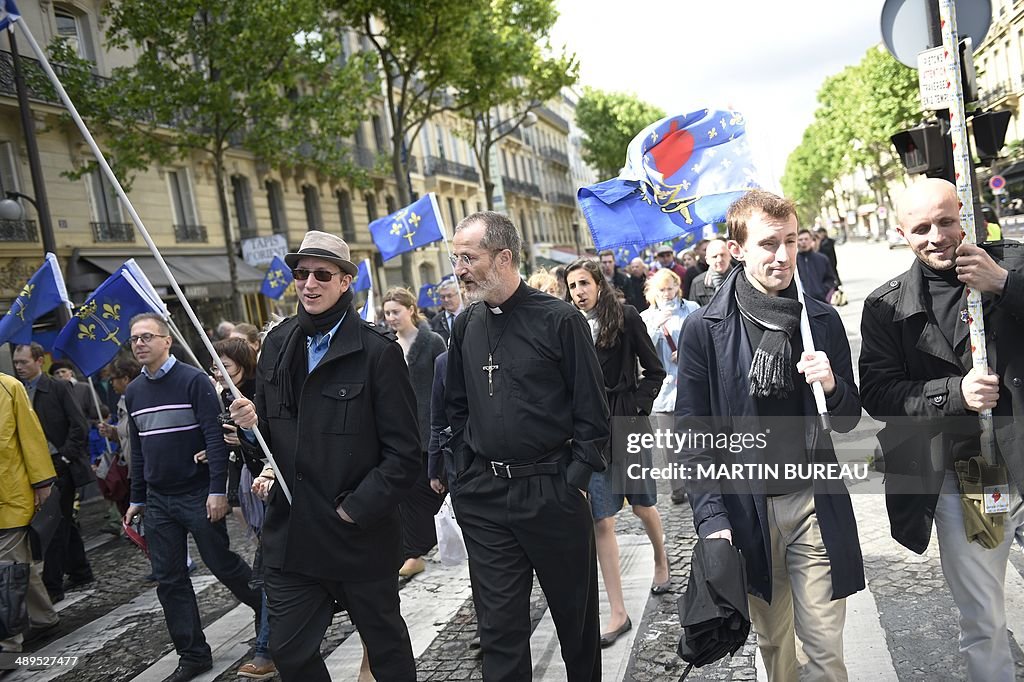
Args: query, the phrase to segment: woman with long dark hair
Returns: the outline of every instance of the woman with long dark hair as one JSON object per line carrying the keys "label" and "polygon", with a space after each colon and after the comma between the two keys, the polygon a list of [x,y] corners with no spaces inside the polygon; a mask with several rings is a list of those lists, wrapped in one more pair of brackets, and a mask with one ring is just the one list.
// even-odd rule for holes
{"label": "woman with long dark hair", "polygon": [[447,349],[444,339],[430,329],[420,312],[412,292],[404,288],[392,288],[382,298],[385,321],[396,334],[405,356],[416,399],[422,451],[421,474],[399,507],[403,529],[403,549],[405,561],[399,572],[400,577],[409,578],[423,571],[425,566],[422,556],[431,550],[437,543],[434,518],[444,498],[430,486],[427,464],[427,447],[429,442],[431,389],[433,384],[435,359]]}
{"label": "woman with long dark hair", "polygon": [[[616,432],[622,428],[640,432],[650,428],[646,422],[654,400],[660,391],[666,373],[636,308],[621,303],[603,275],[598,264],[590,259],[579,259],[568,266],[565,271],[566,299],[584,314],[590,326],[604,376],[604,381],[612,422],[612,443],[617,442]],[[640,481],[628,481],[623,474],[625,462],[620,460],[625,455],[609,445],[605,453],[608,466],[605,471],[592,474],[589,491],[595,526],[597,555],[611,609],[609,627],[601,636],[601,647],[608,647],[632,627],[623,598],[618,544],[615,534],[615,515],[628,499],[635,515],[640,518],[654,549],[655,571],[651,590],[657,595],[667,590],[670,579],[661,518],[655,505],[657,500],[655,481],[648,477]],[[637,364],[643,371],[638,378]],[[649,455],[643,462],[650,466]]]}

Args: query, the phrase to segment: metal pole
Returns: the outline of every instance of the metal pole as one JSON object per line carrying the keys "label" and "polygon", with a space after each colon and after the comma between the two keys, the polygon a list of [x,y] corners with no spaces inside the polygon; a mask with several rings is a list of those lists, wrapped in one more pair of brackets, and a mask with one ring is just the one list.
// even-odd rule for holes
{"label": "metal pole", "polygon": [[[965,118],[955,7],[952,0],[942,0],[939,6],[943,23],[942,37],[947,59],[946,67],[950,84],[949,119],[952,141],[955,148],[952,153],[957,191],[960,203],[960,217],[965,243],[976,244],[974,188],[971,178],[970,148]],[[988,374],[987,350],[981,292],[967,286],[967,304],[973,368],[982,373]],[[992,411],[988,409],[979,412],[981,426],[981,454],[989,464],[996,464]]]}

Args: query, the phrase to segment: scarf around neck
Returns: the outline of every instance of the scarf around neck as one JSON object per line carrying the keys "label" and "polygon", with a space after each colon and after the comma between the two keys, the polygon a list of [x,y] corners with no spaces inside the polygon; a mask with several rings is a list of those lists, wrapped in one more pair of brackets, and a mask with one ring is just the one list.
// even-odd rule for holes
{"label": "scarf around neck", "polygon": [[329,331],[339,322],[352,303],[353,293],[350,289],[343,293],[335,305],[324,312],[312,315],[299,303],[296,318],[299,325],[293,329],[286,340],[282,349],[281,359],[278,363],[276,369],[278,381],[281,387],[281,405],[291,410],[296,406],[294,375],[301,377],[306,375],[305,337],[311,338]]}
{"label": "scarf around neck", "polygon": [[791,341],[798,332],[803,305],[795,297],[795,281],[789,287],[774,297],[756,289],[742,272],[736,278],[735,296],[741,315],[764,330],[761,340],[753,355],[753,360],[748,376],[750,383],[750,396],[757,398],[786,398],[794,388],[791,369],[792,353]]}

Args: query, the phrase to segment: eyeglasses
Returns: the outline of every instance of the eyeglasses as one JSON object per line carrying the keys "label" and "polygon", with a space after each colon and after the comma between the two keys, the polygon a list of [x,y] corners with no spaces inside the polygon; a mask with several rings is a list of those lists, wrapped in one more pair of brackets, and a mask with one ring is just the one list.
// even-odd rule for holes
{"label": "eyeglasses", "polygon": [[298,269],[293,269],[292,274],[295,280],[300,281],[306,281],[311,273],[318,282],[329,282],[334,276],[343,274],[340,272],[334,272],[323,270],[309,270],[300,268]]}
{"label": "eyeglasses", "polygon": [[135,345],[140,341],[147,346],[154,338],[168,338],[169,335],[146,333],[139,335],[133,335],[128,338],[129,345]]}
{"label": "eyeglasses", "polygon": [[[471,256],[467,254],[457,254],[455,255],[449,256],[449,260],[453,267],[461,265],[464,267],[470,267],[484,256]],[[492,256],[504,249],[499,249],[497,250],[488,250],[488,255]]]}

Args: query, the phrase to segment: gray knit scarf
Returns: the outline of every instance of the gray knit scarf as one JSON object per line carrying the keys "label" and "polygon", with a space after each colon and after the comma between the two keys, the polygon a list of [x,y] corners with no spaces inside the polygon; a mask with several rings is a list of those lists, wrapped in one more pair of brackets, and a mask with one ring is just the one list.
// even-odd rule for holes
{"label": "gray knit scarf", "polygon": [[764,330],[761,340],[753,355],[753,359],[748,376],[750,383],[750,395],[756,398],[786,398],[794,388],[791,369],[792,355],[791,339],[798,333],[802,306],[795,298],[795,283],[775,296],[770,296],[754,288],[742,272],[736,277],[735,296],[740,312],[743,316]]}

